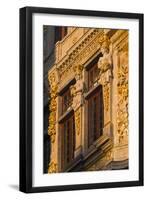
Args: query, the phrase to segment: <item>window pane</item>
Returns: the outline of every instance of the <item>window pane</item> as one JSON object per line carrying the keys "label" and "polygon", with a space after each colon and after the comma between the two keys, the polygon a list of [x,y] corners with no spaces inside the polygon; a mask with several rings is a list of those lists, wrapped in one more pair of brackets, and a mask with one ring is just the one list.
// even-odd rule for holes
{"label": "window pane", "polygon": [[91,95],[91,96],[88,100],[88,146],[89,146],[97,139],[102,135],[103,129],[103,100],[102,91],[102,87],[100,86],[95,92],[95,93]]}

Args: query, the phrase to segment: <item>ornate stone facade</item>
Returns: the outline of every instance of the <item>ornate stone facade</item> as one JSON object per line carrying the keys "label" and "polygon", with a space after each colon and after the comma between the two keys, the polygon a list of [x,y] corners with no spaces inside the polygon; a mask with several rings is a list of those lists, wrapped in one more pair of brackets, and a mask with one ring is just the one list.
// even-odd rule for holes
{"label": "ornate stone facade", "polygon": [[[113,163],[120,161],[120,167],[121,169],[129,167],[127,165],[123,166],[124,160],[126,164],[128,160],[128,87],[128,31],[124,30],[114,30],[87,28],[77,28],[71,29],[69,28],[68,33],[56,46],[56,62],[48,72],[49,88],[49,124],[48,133],[51,139],[51,157],[48,170],[49,173],[62,172],[63,170],[62,164],[64,159],[63,152],[63,144],[71,145],[72,151],[70,151],[68,145],[64,150],[72,156],[70,164],[66,166],[65,171],[71,171],[113,169]],[[102,103],[104,100],[103,113],[103,119],[104,117],[101,133],[94,141],[92,145],[88,146],[88,138],[89,130],[88,126],[89,122],[88,113],[89,113],[88,106],[89,104],[87,99],[96,91],[99,90],[100,85],[102,88]],[[64,140],[64,131],[68,133],[68,129],[63,131],[63,127],[62,122],[67,119],[73,114],[74,123],[70,121],[66,123],[75,128],[71,129],[74,138],[68,141],[69,135]],[[96,67],[93,75],[90,74],[89,69],[94,61],[96,60]],[[89,81],[91,81],[89,77],[96,77],[91,89],[89,86]],[[64,103],[67,108],[64,114],[62,111],[62,107]],[[95,106],[95,108],[101,111],[101,104]],[[70,100],[72,104],[68,104]],[[63,94],[67,91],[65,95]]]}

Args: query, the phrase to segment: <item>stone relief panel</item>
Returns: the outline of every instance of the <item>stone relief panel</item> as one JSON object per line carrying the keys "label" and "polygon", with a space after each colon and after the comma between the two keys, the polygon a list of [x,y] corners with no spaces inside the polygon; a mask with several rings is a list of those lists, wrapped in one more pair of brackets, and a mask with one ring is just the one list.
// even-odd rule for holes
{"label": "stone relief panel", "polygon": [[118,94],[118,103],[117,120],[117,129],[119,140],[118,142],[121,143],[127,143],[128,137],[128,51],[126,50],[124,50],[120,52],[120,63],[118,69],[118,82],[117,86]]}

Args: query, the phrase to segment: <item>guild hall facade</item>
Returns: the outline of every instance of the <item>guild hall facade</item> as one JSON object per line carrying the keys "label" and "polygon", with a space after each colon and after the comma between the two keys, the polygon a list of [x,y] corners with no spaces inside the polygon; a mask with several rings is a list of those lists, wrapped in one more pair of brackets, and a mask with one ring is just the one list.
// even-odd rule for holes
{"label": "guild hall facade", "polygon": [[60,41],[57,41],[55,45],[55,59],[54,63],[48,72],[49,98],[48,134],[50,137],[50,157],[48,165],[48,173],[65,172],[90,171],[126,169],[129,167],[128,146],[128,59],[128,36],[129,32],[126,30],[119,30],[88,28],[62,27],[60,31],[62,36]]}

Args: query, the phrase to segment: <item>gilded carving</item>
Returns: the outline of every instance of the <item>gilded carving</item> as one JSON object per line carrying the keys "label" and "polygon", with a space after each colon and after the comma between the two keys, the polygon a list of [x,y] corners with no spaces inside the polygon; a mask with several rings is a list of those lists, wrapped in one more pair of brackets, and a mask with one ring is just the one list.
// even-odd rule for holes
{"label": "gilded carving", "polygon": [[56,173],[57,171],[57,164],[53,162],[52,161],[49,165],[48,169],[48,173]]}
{"label": "gilded carving", "polygon": [[49,76],[48,80],[49,78],[50,88],[50,95],[49,110],[49,120],[48,135],[50,136],[51,140],[51,142],[54,142],[55,141],[56,129],[55,124],[56,126],[56,114],[57,104],[56,100],[57,94],[57,84],[56,77],[55,73],[53,73]]}

